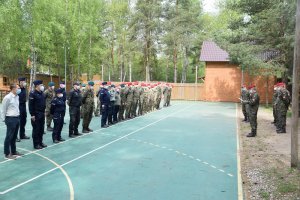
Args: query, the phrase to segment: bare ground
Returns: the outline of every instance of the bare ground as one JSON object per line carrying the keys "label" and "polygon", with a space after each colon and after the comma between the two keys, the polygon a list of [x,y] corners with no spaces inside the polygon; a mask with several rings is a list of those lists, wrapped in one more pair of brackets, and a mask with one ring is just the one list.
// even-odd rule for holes
{"label": "bare ground", "polygon": [[239,106],[239,126],[241,165],[241,169],[244,197],[248,200],[260,200],[264,199],[277,200],[300,200],[300,170],[290,168],[291,135],[290,134],[290,117],[287,121],[287,134],[277,134],[275,126],[271,122],[273,121],[272,110],[260,107],[258,114],[258,126],[257,137],[253,138],[247,138],[246,134],[250,132],[250,124],[241,122],[243,118],[241,110]]}

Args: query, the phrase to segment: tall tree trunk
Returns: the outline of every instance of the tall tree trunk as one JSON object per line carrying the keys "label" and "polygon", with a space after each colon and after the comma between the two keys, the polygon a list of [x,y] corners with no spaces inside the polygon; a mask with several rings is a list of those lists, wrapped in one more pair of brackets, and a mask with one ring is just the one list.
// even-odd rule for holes
{"label": "tall tree trunk", "polygon": [[80,76],[80,62],[81,48],[81,44],[79,44],[78,50],[77,54],[78,52],[78,56],[77,71],[77,80],[79,80]]}
{"label": "tall tree trunk", "polygon": [[91,33],[91,29],[90,27],[89,41],[89,56],[88,60],[89,58],[88,64],[89,68],[88,73],[88,79],[91,80],[91,52],[92,44]]}
{"label": "tall tree trunk", "polygon": [[267,86],[266,91],[266,106],[269,107],[269,76],[267,76],[266,79],[266,88]]}
{"label": "tall tree trunk", "polygon": [[129,57],[129,82],[132,82],[132,68],[131,57]]}
{"label": "tall tree trunk", "polygon": [[168,82],[168,78],[169,64],[169,59],[167,59],[167,63],[166,72],[166,82]]}
{"label": "tall tree trunk", "polygon": [[177,83],[177,48],[176,41],[174,45],[173,58],[174,72],[174,83]]}
{"label": "tall tree trunk", "polygon": [[182,77],[182,81],[180,82],[185,83],[186,83],[187,70],[189,62],[188,63],[187,52],[187,47],[185,47],[183,53],[184,51],[184,59],[183,68]]}
{"label": "tall tree trunk", "polygon": [[[174,45],[173,56],[174,72],[174,83],[177,83],[177,52],[178,54],[177,50],[178,52],[177,47],[177,42],[175,38],[174,41]],[[180,1],[176,0],[176,16],[178,16],[178,6],[179,2]]]}

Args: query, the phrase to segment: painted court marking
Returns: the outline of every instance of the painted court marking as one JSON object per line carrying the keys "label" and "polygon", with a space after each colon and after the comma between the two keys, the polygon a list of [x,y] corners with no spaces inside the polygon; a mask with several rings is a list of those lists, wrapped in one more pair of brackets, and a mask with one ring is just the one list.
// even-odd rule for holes
{"label": "painted court marking", "polygon": [[[186,153],[181,152],[177,150],[174,150],[170,148],[166,150],[172,151],[177,154],[184,156],[188,156],[191,159],[199,162],[206,165],[210,166],[210,167],[224,173],[226,172],[222,169],[219,169],[215,166],[210,164],[207,162],[200,160],[202,159],[196,158],[194,156],[186,154]],[[143,141],[132,138],[128,138],[128,136],[126,139],[136,142],[142,143],[145,144],[152,146],[154,146],[164,150],[167,148],[165,147],[166,148],[162,148],[164,147],[156,144],[154,144],[151,142]],[[227,174],[228,176],[233,177],[235,177],[232,174],[228,173]]]}
{"label": "painted court marking", "polygon": [[[67,181],[69,186],[70,196],[70,200],[74,200],[74,189],[73,184],[71,180],[71,179],[68,174],[61,165],[60,165],[51,159],[47,157],[36,152],[31,151],[23,148],[17,148],[24,151],[31,152],[31,153],[43,158],[44,159],[50,162],[56,166],[64,175]],[[10,191],[14,189],[15,188],[10,188]],[[27,183],[27,181],[26,183],[25,181],[23,185]],[[7,189],[5,192],[9,192]]]}
{"label": "painted court marking", "polygon": [[[142,130],[159,122],[177,113],[192,107],[193,106],[189,106],[185,108],[170,114],[158,120],[136,130],[129,133],[110,142],[86,153],[82,155],[60,165],[60,167],[63,167],[78,160],[91,154],[110,145],[119,141]],[[14,190],[37,179],[41,177],[50,173],[51,172],[57,170],[55,169],[59,169],[58,165],[57,167],[51,169],[26,181],[19,184],[8,189],[4,191],[0,192],[2,195]]]}

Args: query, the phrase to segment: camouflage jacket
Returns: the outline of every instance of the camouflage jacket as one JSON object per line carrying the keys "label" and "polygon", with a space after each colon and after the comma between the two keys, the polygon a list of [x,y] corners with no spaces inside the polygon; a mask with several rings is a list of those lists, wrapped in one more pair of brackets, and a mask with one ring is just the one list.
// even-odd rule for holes
{"label": "camouflage jacket", "polygon": [[55,92],[54,91],[50,91],[48,88],[44,93],[44,95],[46,102],[46,111],[50,111],[51,105],[51,103],[55,96]]}
{"label": "camouflage jacket", "polygon": [[252,92],[254,93],[250,93],[249,98],[249,111],[251,115],[256,115],[259,107],[260,99],[260,98],[257,92]]}
{"label": "camouflage jacket", "polygon": [[277,98],[276,103],[276,107],[277,111],[282,112],[280,111],[285,112],[288,110],[291,100],[291,97],[289,92],[286,88],[280,90],[279,89]]}
{"label": "camouflage jacket", "polygon": [[94,91],[92,90],[86,90],[83,94],[82,98],[82,102],[84,107],[94,107]]}

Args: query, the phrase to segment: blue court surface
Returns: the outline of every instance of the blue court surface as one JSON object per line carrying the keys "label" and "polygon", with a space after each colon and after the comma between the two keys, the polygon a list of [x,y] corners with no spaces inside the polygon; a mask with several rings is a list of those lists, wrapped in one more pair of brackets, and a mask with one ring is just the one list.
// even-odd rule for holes
{"label": "blue court surface", "polygon": [[[68,127],[69,117],[67,113],[65,120],[67,124],[63,128],[63,136],[67,141],[54,145],[51,138],[51,133],[47,132],[44,136],[44,142],[48,147],[38,151],[33,149],[32,140],[23,140],[17,144],[18,151],[25,154],[25,156],[12,161],[5,160],[3,155],[0,159],[0,200],[66,200],[70,199],[87,200],[144,200],[233,200],[238,199],[238,180],[236,104],[226,103],[217,103],[173,101],[171,106],[145,115],[137,118],[119,123],[106,129],[100,129],[100,117],[94,117],[90,127],[95,131],[73,139],[68,138]],[[6,130],[6,126],[1,121],[0,126],[0,140],[2,149]],[[27,129],[27,135],[31,136],[31,126],[28,115]],[[80,132],[82,128],[80,124]]]}

